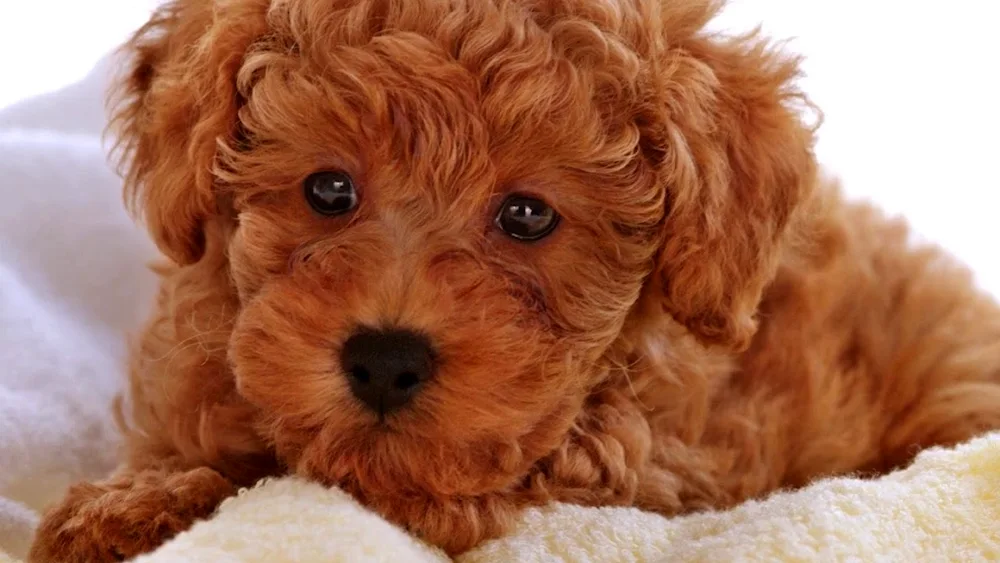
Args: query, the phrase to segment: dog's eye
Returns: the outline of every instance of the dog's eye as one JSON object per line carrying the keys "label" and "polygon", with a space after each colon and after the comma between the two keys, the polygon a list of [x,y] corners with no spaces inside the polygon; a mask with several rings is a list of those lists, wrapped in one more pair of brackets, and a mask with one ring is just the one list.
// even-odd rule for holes
{"label": "dog's eye", "polygon": [[497,226],[507,234],[516,239],[526,241],[536,241],[543,238],[552,233],[559,221],[559,215],[546,203],[538,199],[525,196],[514,195],[505,200],[499,211],[495,221]]}
{"label": "dog's eye", "polygon": [[341,214],[350,211],[356,207],[358,199],[353,181],[350,176],[343,172],[337,171],[322,171],[308,176],[304,182],[305,197],[311,207],[317,212],[323,215],[330,216]]}

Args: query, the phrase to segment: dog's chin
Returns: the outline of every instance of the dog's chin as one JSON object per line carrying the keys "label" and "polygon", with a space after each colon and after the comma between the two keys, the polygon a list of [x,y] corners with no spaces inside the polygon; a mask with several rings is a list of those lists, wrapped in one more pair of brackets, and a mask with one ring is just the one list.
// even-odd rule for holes
{"label": "dog's chin", "polygon": [[[333,421],[316,428],[297,428],[279,423],[270,425],[271,438],[281,459],[292,472],[327,485],[341,487],[360,499],[375,502],[386,498],[437,499],[448,497],[474,497],[518,489],[532,465],[560,443],[568,430],[575,404],[568,401],[553,412],[543,414],[528,433],[511,432],[514,422],[504,429],[499,424],[494,431],[468,434],[442,432],[434,423],[422,422],[420,414],[401,413],[383,419],[366,413]],[[487,426],[491,421],[469,421],[468,426]],[[440,412],[434,419],[448,419],[450,413]]]}
{"label": "dog's chin", "polygon": [[389,497],[416,498],[420,497],[431,498],[459,496],[477,496],[511,487],[525,462],[515,444],[491,443],[484,442],[459,448],[454,445],[417,438],[382,426],[362,430],[355,434],[323,431],[299,453],[292,467],[297,474],[322,483],[341,487],[362,500],[373,501]]}

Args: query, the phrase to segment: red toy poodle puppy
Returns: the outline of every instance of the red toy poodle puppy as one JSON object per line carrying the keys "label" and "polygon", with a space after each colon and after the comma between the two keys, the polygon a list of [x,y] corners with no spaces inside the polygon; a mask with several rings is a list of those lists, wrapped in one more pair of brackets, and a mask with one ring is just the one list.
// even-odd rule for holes
{"label": "red toy poodle puppy", "polygon": [[167,258],[155,314],[134,349],[124,425],[126,456],[120,471],[104,482],[76,485],[40,524],[32,562],[113,562],[150,550],[212,512],[222,500],[265,476],[292,473],[345,489],[384,517],[454,554],[503,533],[522,507],[555,501],[594,505],[630,505],[665,514],[724,507],[829,474],[887,471],[907,463],[921,447],[954,443],[1000,425],[1000,310],[943,251],[912,245],[904,225],[842,198],[835,183],[821,177],[813,154],[814,130],[802,117],[810,102],[795,88],[799,62],[756,35],[723,38],[704,29],[720,6],[712,0],[171,0],[126,45],[131,61],[113,124],[120,140],[126,195]]}

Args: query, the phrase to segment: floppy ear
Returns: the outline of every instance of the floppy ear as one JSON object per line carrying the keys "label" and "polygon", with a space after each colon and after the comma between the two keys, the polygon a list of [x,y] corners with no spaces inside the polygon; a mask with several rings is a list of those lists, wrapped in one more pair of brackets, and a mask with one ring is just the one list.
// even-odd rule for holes
{"label": "floppy ear", "polygon": [[696,35],[671,52],[657,88],[660,99],[640,123],[643,151],[659,169],[669,206],[655,274],[651,280],[667,312],[705,343],[739,349],[746,347],[756,329],[755,313],[764,290],[775,274],[789,221],[797,207],[808,195],[816,174],[812,130],[804,125],[796,107],[809,104],[792,82],[798,77],[798,61],[771,50],[755,34],[729,40]]}
{"label": "floppy ear", "polygon": [[[114,95],[114,111],[109,130],[114,136],[125,183],[124,192],[131,212],[143,218],[157,246],[170,258],[180,264],[196,262],[204,252],[204,222],[219,212],[213,186],[213,172],[219,139],[233,135],[236,125],[237,100],[235,76],[243,56],[256,31],[248,22],[263,22],[263,2],[241,2],[227,8],[206,0],[174,0],[158,8],[148,23],[137,31],[123,49],[128,67]],[[260,17],[249,13],[256,9],[261,10]],[[239,9],[243,14],[226,13]]]}

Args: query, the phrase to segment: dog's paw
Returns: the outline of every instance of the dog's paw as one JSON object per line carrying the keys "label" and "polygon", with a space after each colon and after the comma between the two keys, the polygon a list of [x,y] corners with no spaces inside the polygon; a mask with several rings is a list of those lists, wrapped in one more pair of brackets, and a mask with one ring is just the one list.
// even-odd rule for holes
{"label": "dog's paw", "polygon": [[235,486],[214,470],[205,467],[185,472],[145,471],[96,484],[87,483],[73,486],[61,503],[47,512],[39,526],[29,558],[30,563],[101,563],[123,561],[152,550],[192,525],[195,521],[209,517],[223,500],[236,492]]}

